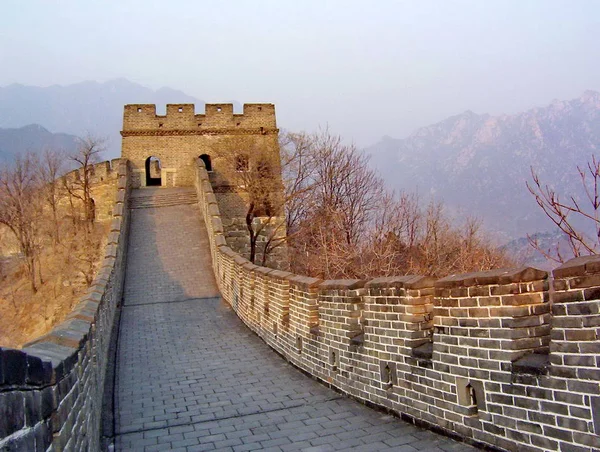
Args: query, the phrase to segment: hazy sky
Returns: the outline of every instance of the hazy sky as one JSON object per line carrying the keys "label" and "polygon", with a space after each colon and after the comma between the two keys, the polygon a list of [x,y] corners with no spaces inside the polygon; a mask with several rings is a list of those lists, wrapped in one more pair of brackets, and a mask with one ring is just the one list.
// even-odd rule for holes
{"label": "hazy sky", "polygon": [[567,99],[579,96],[586,89],[600,90],[600,1],[590,0],[367,1],[285,0],[170,1],[137,0],[2,0],[0,11],[0,86],[15,83],[38,85],[67,84],[87,80],[103,81],[123,77],[155,89],[166,85],[207,101],[275,102],[280,127],[311,130],[324,124],[362,146],[371,144],[385,134],[401,138],[415,129],[469,109],[479,113],[512,113],[530,107],[549,103],[554,98]]}

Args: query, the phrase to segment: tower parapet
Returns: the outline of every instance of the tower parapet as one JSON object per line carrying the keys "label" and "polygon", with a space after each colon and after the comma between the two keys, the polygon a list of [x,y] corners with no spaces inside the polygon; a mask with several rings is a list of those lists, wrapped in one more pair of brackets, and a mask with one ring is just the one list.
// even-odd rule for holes
{"label": "tower parapet", "polygon": [[197,135],[227,133],[235,134],[240,133],[277,133],[275,114],[274,104],[244,104],[243,114],[233,114],[233,104],[206,104],[204,114],[196,114],[194,104],[167,104],[165,115],[156,115],[156,104],[130,104],[125,106],[122,136],[151,135],[193,134]]}

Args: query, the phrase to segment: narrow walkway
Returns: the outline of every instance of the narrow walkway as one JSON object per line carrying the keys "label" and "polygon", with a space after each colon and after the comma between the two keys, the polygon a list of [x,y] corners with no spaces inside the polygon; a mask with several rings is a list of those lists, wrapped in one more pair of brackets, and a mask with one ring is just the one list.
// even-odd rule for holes
{"label": "narrow walkway", "polygon": [[[424,451],[470,451],[475,449],[375,411],[326,388],[289,365],[248,329],[219,297],[210,264],[206,232],[202,226],[198,206],[184,201],[179,205],[145,199],[132,211],[127,273],[118,347],[115,416],[116,450],[163,451],[239,451],[262,450],[276,451],[389,450],[405,452]],[[164,195],[181,196],[181,190],[161,189],[160,194],[164,202]],[[149,189],[136,191],[133,196],[151,198],[154,193]]]}

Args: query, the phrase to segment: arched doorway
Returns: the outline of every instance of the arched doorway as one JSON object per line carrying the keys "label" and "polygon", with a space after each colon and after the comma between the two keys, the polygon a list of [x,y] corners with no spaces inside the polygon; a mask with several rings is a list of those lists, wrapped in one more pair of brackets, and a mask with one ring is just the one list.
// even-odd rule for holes
{"label": "arched doorway", "polygon": [[207,154],[203,154],[198,157],[204,162],[207,171],[212,171],[212,167],[211,160],[210,156]]}
{"label": "arched doorway", "polygon": [[94,199],[90,197],[89,202],[88,215],[88,219],[92,224],[96,219],[96,204]]}
{"label": "arched doorway", "polygon": [[151,156],[146,159],[145,165],[146,179],[146,186],[162,186],[161,172],[162,170],[160,160],[155,157]]}

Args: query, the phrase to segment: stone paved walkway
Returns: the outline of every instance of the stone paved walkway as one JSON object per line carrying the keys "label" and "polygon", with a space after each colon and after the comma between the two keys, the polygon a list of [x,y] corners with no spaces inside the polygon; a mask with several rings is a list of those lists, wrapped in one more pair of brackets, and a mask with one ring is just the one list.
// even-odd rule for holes
{"label": "stone paved walkway", "polygon": [[124,305],[122,309],[117,364],[115,421],[116,425],[116,450],[163,451],[202,451],[206,450],[235,451],[265,450],[272,451],[390,450],[397,451],[470,451],[475,449],[368,408],[329,389],[302,374],[277,355],[246,327],[219,297],[210,265],[206,232],[201,226],[199,209],[194,205],[132,210],[132,217]]}

